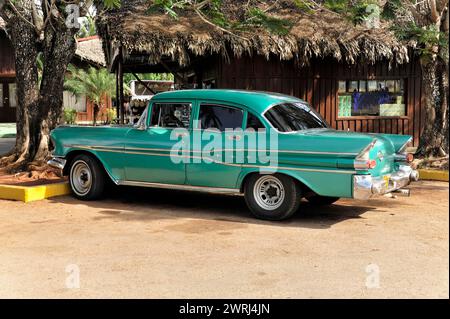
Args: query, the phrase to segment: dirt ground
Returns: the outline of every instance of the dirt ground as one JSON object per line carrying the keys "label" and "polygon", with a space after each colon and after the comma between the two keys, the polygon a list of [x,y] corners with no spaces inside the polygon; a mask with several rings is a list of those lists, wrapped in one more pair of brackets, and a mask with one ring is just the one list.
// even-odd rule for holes
{"label": "dirt ground", "polygon": [[300,206],[303,212],[284,222],[264,222],[250,217],[243,198],[153,189],[117,188],[111,191],[109,197],[101,201],[81,202],[67,196],[27,204],[0,200],[0,297],[76,298],[80,297],[245,298],[325,298],[389,298],[400,297],[412,298],[449,297],[449,183],[437,182],[419,182],[412,186],[412,197],[384,198],[368,201],[341,200],[329,208],[314,208],[305,202]]}

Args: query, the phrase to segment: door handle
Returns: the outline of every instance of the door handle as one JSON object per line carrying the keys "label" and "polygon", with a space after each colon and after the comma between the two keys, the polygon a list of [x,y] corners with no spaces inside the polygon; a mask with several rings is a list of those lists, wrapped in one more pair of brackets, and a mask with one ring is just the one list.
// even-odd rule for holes
{"label": "door handle", "polygon": [[241,140],[241,136],[239,135],[232,135],[228,136],[229,141],[230,140],[234,140],[237,141]]}
{"label": "door handle", "polygon": [[175,132],[175,136],[178,137],[184,137],[188,135],[186,132]]}

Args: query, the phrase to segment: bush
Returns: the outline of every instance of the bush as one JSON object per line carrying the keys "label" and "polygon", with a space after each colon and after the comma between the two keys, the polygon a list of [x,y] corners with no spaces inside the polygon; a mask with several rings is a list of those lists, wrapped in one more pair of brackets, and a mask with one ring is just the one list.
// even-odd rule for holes
{"label": "bush", "polygon": [[70,125],[76,123],[77,113],[78,112],[74,109],[70,108],[64,108],[63,111],[63,119],[65,123]]}
{"label": "bush", "polygon": [[116,110],[113,108],[107,108],[104,112],[104,113],[106,117],[106,121],[105,119],[106,124],[110,124],[114,122],[116,122],[115,121],[117,117]]}

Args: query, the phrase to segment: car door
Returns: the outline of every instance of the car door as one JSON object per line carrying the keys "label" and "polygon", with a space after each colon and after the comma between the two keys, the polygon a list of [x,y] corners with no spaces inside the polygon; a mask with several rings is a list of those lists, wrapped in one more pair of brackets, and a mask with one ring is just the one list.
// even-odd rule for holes
{"label": "car door", "polygon": [[172,156],[171,151],[180,140],[178,135],[187,135],[189,131],[190,127],[192,108],[192,101],[178,101],[162,102],[154,101],[149,106],[147,112],[149,115],[145,121],[141,121],[132,129],[128,132],[125,147],[125,174],[128,181],[175,184],[184,184],[186,179],[185,168],[186,163]]}
{"label": "car door", "polygon": [[187,184],[197,186],[229,188],[235,188],[237,180],[241,171],[241,165],[236,159],[236,142],[240,141],[243,136],[242,129],[245,111],[238,106],[206,101],[198,101],[198,111],[191,140],[192,160],[187,164],[186,169]]}

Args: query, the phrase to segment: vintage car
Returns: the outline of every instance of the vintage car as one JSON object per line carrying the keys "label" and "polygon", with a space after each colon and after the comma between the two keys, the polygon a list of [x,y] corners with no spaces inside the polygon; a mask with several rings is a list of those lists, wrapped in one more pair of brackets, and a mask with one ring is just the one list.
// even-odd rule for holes
{"label": "vintage car", "polygon": [[[51,136],[54,146],[54,152],[49,164],[62,169],[64,174],[69,176],[70,185],[74,196],[85,201],[98,198],[109,180],[118,185],[126,185],[212,192],[244,194],[247,205],[256,217],[271,220],[285,219],[298,210],[301,197],[315,205],[329,205],[341,198],[368,199],[374,196],[394,192],[410,195],[405,186],[418,179],[418,173],[409,166],[412,156],[407,150],[411,142],[411,136],[383,134],[367,134],[330,129],[324,119],[303,101],[294,97],[275,93],[231,90],[182,90],[161,93],[154,96],[137,124],[133,126],[60,126],[52,131]],[[255,156],[255,140],[259,140],[257,156],[261,151],[276,155],[272,161]],[[211,147],[211,139],[222,142],[221,147]]]}

